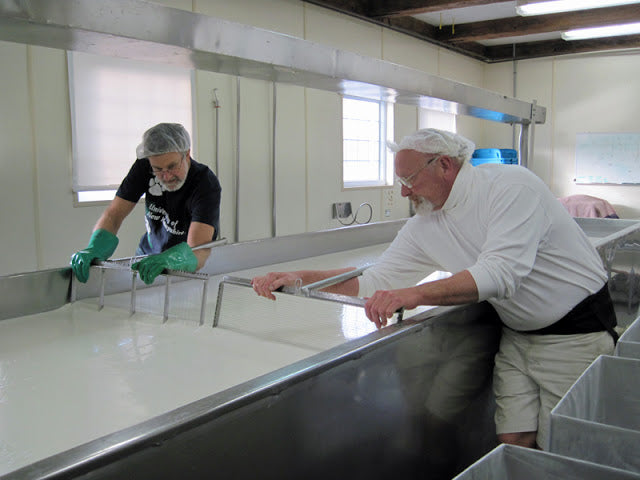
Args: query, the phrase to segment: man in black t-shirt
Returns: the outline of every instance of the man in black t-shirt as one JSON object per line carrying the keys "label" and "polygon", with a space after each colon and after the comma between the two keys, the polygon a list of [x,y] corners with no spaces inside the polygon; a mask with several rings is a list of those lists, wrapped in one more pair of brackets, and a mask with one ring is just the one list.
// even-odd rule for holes
{"label": "man in black t-shirt", "polygon": [[145,216],[146,232],[141,238],[136,255],[149,255],[131,267],[138,270],[143,281],[149,284],[165,269],[175,269],[193,272],[202,267],[210,254],[210,249],[192,250],[196,246],[211,242],[218,236],[221,188],[216,176],[208,167],[190,158],[190,136],[181,124],[161,123],[146,131],[143,136],[143,141],[137,148],[137,159],[121,184],[114,199],[97,222],[88,247],[72,255],[71,266],[78,279],[83,282],[87,282],[91,260],[104,260],[113,254],[118,244],[117,233],[123,221],[133,209],[141,196],[145,194]]}

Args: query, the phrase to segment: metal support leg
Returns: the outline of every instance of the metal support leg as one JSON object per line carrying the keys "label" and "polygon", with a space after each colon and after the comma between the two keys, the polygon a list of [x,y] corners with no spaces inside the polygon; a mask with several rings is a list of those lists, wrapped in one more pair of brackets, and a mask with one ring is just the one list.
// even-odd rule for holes
{"label": "metal support leg", "polygon": [[132,270],[132,278],[131,293],[130,314],[132,317],[135,313],[136,309],[136,282],[137,272],[136,270]]}
{"label": "metal support leg", "polygon": [[78,281],[75,275],[72,270],[71,275],[71,286],[70,299],[70,303],[74,303],[77,299],[77,281]]}
{"label": "metal support leg", "polygon": [[[163,318],[163,324],[168,320],[170,299],[170,290],[171,278],[179,277],[181,278],[203,280],[203,291],[200,318],[200,326],[204,323],[205,312],[209,275],[195,272],[186,272],[167,269],[163,273],[166,279]],[[130,314],[133,315],[136,311],[136,294],[137,278],[138,272],[130,268],[133,257],[99,262],[95,266],[101,269],[101,274],[104,274],[104,270],[109,269],[123,270],[131,273],[131,295]],[[202,245],[193,249],[208,248],[228,243],[226,238],[221,240]],[[100,304],[103,305],[104,301],[104,279],[101,283],[101,297]]]}
{"label": "metal support leg", "polygon": [[168,275],[166,276],[165,293],[164,305],[163,318],[163,323],[166,323],[168,319],[169,302],[170,290],[170,276]]}
{"label": "metal support leg", "polygon": [[201,305],[200,320],[199,325],[201,326],[204,324],[206,307],[207,296],[208,284],[209,280],[208,278],[204,280],[203,284],[203,288]]}
{"label": "metal support leg", "polygon": [[225,280],[226,276],[219,284],[217,298],[215,311],[214,318],[212,326],[214,328],[218,326],[219,319],[222,303],[223,294],[224,290]]}
{"label": "metal support leg", "polygon": [[99,306],[98,311],[102,310],[104,307],[104,300],[105,280],[106,280],[105,275],[105,270],[104,268],[100,268],[100,287],[99,302]]}

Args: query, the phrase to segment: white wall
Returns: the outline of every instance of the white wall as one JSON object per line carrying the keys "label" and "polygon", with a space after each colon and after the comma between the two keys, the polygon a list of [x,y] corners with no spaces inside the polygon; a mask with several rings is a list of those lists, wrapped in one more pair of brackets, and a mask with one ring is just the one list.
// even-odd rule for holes
{"label": "white wall", "polygon": [[[0,192],[0,242],[3,247],[0,259],[0,275],[64,266],[73,252],[85,246],[92,228],[105,205],[74,207],[71,189],[71,136],[66,54],[59,50],[0,42],[1,81],[0,102],[2,113],[0,133],[0,165],[3,171]],[[399,187],[343,190],[341,180],[341,145],[340,96],[326,92],[278,84],[276,92],[276,234],[280,236],[341,226],[331,215],[331,203],[350,200],[354,208],[366,201],[373,206],[373,221],[403,218],[409,214],[408,200],[401,198]],[[213,88],[219,99],[220,168],[217,172],[222,184],[221,235],[233,240],[236,228],[235,181],[238,138],[240,164],[239,241],[271,236],[271,159],[273,144],[273,84],[247,79],[237,81],[236,77],[199,70],[196,75],[197,160],[215,167]],[[301,37],[316,42],[405,65],[479,87],[492,88],[491,69],[482,63],[439,48],[419,40],[297,0],[199,0],[165,0],[160,3],[197,12]],[[119,232],[120,244],[114,256],[131,256],[143,229],[143,208],[138,206]],[[459,131],[482,145],[492,143],[494,134],[482,121],[459,118]],[[395,106],[395,135],[398,139],[418,127],[417,109],[399,105]],[[236,131],[238,93],[240,100],[240,132]],[[365,207],[358,218],[361,222],[369,216]],[[522,89],[541,97],[532,85]],[[501,125],[497,132],[506,131],[510,140],[510,127]]]}
{"label": "white wall", "polygon": [[[636,133],[640,131],[640,91],[638,80],[640,76],[640,52],[610,52],[530,60],[517,62],[517,97],[526,101],[537,100],[539,104],[547,107],[547,120],[544,125],[536,126],[534,153],[528,166],[544,180],[558,197],[576,194],[584,194],[606,199],[611,203],[621,218],[640,218],[640,186],[588,185],[576,185],[573,180],[575,176],[575,138],[577,133]],[[503,80],[507,79],[513,70],[513,63],[509,63],[487,66],[486,88],[512,95],[512,87],[508,87]]]}

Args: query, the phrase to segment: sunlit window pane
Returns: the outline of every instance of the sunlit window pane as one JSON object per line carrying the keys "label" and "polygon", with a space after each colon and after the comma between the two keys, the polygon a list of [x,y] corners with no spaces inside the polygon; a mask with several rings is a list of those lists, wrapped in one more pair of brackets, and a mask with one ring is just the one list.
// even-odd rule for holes
{"label": "sunlit window pane", "polygon": [[343,181],[346,186],[387,185],[393,183],[388,166],[388,155],[386,147],[386,140],[392,124],[392,117],[388,113],[387,104],[379,101],[343,98]]}

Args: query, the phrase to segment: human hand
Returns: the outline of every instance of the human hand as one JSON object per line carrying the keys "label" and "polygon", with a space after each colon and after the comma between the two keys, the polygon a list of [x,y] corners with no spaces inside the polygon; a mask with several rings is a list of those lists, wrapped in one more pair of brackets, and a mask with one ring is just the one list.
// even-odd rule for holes
{"label": "human hand", "polygon": [[390,290],[382,290],[376,291],[372,297],[368,298],[365,304],[365,312],[367,316],[376,326],[379,329],[387,325],[388,321],[395,313],[404,309],[411,309],[416,308],[419,304],[419,295],[417,290],[414,286],[413,288]]}
{"label": "human hand", "polygon": [[90,240],[88,246],[84,249],[73,254],[70,262],[73,273],[76,275],[77,279],[83,283],[87,282],[92,261],[96,259],[101,260],[105,260],[111,256],[115,250],[118,244],[118,239],[116,235],[104,229],[98,229],[93,232]]}
{"label": "human hand", "polygon": [[159,275],[166,269],[181,270],[191,272],[196,272],[198,262],[196,257],[191,248],[185,241],[174,246],[159,254],[148,256],[133,264],[131,268],[138,271],[142,280],[147,284],[152,284],[155,278]]}
{"label": "human hand", "polygon": [[76,277],[80,282],[85,283],[88,281],[91,262],[99,256],[91,249],[86,249],[74,253],[71,258],[71,268]]}
{"label": "human hand", "polygon": [[273,300],[277,299],[272,292],[284,286],[294,286],[300,279],[298,275],[294,272],[271,272],[264,276],[254,277],[251,282],[254,290],[258,295]]}

